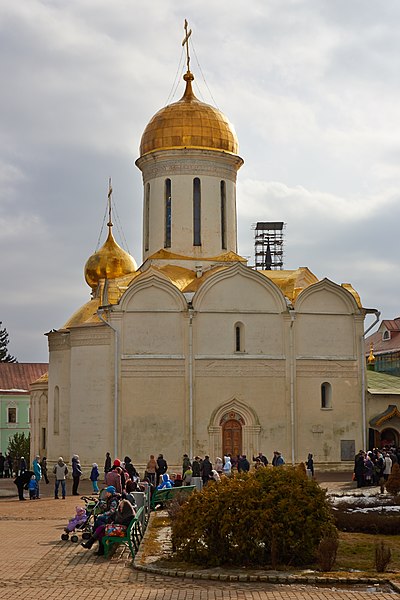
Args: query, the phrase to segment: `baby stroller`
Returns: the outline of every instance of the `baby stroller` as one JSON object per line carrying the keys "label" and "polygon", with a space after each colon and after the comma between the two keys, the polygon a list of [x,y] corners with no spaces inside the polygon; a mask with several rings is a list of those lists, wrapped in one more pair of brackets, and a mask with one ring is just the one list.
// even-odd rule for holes
{"label": "baby stroller", "polygon": [[101,490],[98,498],[82,496],[81,498],[85,503],[85,507],[76,507],[76,514],[68,523],[64,530],[64,532],[61,536],[61,539],[65,541],[69,539],[76,544],[79,541],[78,532],[82,532],[82,539],[89,539],[92,533],[92,528],[97,515],[102,513],[104,511],[105,503],[105,490]]}
{"label": "baby stroller", "polygon": [[71,542],[78,542],[79,539],[75,532],[78,530],[82,530],[85,529],[88,517],[86,509],[80,506],[77,506],[75,516],[70,519],[68,523],[64,529],[64,533],[61,535],[61,539],[65,541],[69,539],[71,533]]}
{"label": "baby stroller", "polygon": [[83,539],[87,539],[91,536],[94,523],[96,519],[99,514],[103,513],[106,508],[106,491],[107,490],[103,489],[99,492],[99,496],[95,498],[93,497],[82,497],[86,505],[86,511],[88,516],[87,521],[85,527],[85,533],[82,534]]}

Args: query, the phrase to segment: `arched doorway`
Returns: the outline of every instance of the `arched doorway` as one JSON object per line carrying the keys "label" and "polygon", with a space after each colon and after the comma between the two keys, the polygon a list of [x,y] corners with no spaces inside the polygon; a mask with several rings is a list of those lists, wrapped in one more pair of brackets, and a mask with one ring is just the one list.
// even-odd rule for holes
{"label": "arched doorway", "polygon": [[224,455],[230,454],[234,456],[242,454],[243,450],[242,445],[242,427],[244,424],[243,418],[237,413],[232,411],[232,412],[225,414],[222,418],[220,424],[222,427],[222,447]]}
{"label": "arched doorway", "polygon": [[[252,456],[259,451],[260,445],[260,434],[261,428],[258,416],[252,407],[234,398],[229,401],[225,402],[215,409],[211,415],[210,421],[208,426],[209,440],[209,455],[212,457],[222,457],[227,450],[230,454],[244,453],[248,456]],[[236,423],[228,424],[228,421],[238,421],[239,427]],[[224,433],[224,427],[227,432],[230,431],[229,433]],[[229,447],[232,451],[228,450]]]}
{"label": "arched doorway", "polygon": [[399,438],[398,434],[396,430],[392,428],[386,428],[381,432],[380,437],[380,447],[388,446],[397,447],[398,445]]}

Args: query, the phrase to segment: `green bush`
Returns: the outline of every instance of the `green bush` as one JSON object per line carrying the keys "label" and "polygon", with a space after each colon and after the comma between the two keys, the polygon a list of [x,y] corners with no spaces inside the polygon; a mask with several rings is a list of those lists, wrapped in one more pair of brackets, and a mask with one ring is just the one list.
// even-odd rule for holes
{"label": "green bush", "polygon": [[303,565],[314,561],[320,539],[325,536],[335,537],[337,533],[332,521],[330,507],[324,490],[314,481],[307,478],[303,470],[289,467],[259,469],[253,473],[243,473],[231,478],[223,478],[220,483],[210,483],[199,493],[193,493],[172,520],[172,543],[179,557],[187,561],[210,565],[232,564],[237,565],[277,565],[282,564]]}

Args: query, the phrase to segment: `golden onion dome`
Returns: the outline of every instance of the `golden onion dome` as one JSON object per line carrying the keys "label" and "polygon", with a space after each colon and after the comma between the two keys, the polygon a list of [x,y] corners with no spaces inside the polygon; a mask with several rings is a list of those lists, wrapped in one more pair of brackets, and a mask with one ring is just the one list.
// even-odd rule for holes
{"label": "golden onion dome", "polygon": [[111,230],[112,224],[108,223],[109,231],[107,239],[103,246],[88,259],[84,268],[85,280],[92,289],[96,288],[101,279],[115,279],[134,272],[137,270],[137,264],[133,257],[125,251],[116,243]]}
{"label": "golden onion dome", "polygon": [[186,88],[183,96],[180,100],[161,109],[154,115],[146,127],[141,139],[140,148],[140,156],[159,150],[189,148],[210,149],[234,154],[238,154],[239,146],[237,137],[233,126],[222,112],[215,108],[198,100],[195,96],[192,89],[193,74],[189,71],[183,77],[186,82]]}
{"label": "golden onion dome", "polygon": [[370,365],[374,365],[375,363],[375,357],[373,353],[373,344],[371,341],[370,348],[370,353],[367,359],[367,364]]}

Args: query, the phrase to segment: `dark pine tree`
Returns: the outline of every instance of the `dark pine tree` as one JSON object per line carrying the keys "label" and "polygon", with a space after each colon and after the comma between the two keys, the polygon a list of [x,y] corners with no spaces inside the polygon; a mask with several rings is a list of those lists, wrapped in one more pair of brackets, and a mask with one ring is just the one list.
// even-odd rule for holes
{"label": "dark pine tree", "polygon": [[9,354],[7,347],[9,342],[9,339],[7,331],[5,328],[1,328],[3,323],[0,321],[0,362],[15,363],[17,362],[17,359]]}

